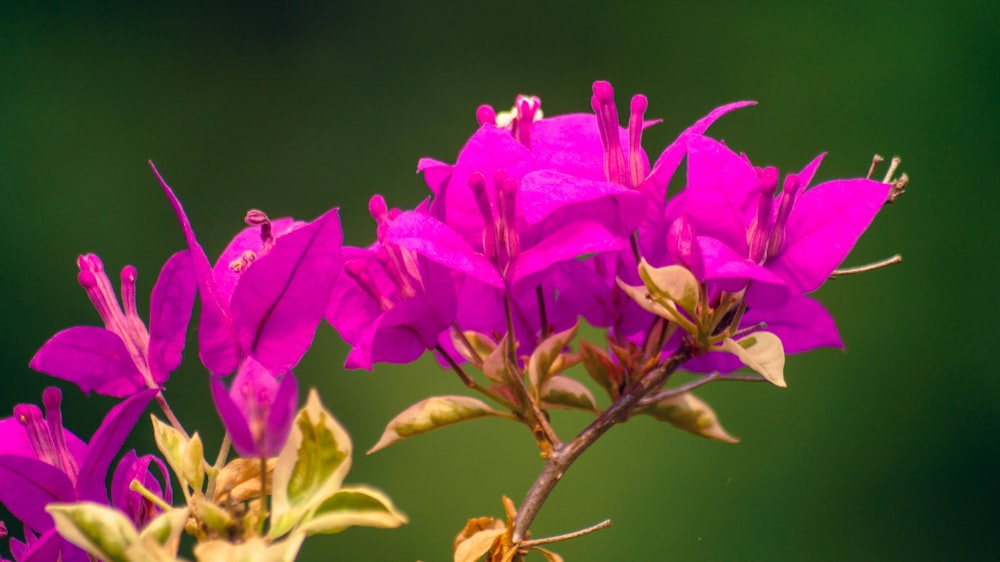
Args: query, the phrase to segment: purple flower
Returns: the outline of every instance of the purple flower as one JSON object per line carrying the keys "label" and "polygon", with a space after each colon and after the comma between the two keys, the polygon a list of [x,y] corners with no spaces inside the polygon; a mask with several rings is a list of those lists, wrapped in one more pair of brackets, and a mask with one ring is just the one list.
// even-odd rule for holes
{"label": "purple flower", "polygon": [[[43,508],[53,502],[92,501],[108,505],[106,479],[111,461],[157,391],[151,388],[137,393],[111,409],[89,442],[85,443],[63,428],[61,414],[61,393],[58,388],[50,387],[43,392],[44,416],[37,406],[26,404],[15,406],[13,417],[0,420],[0,502],[24,524],[26,542],[12,541],[12,552],[17,560],[56,560],[61,553],[63,562],[85,561],[89,559],[85,552],[65,541],[57,534],[51,517]],[[127,505],[115,503],[115,507],[127,511]]]}
{"label": "purple flower", "polygon": [[294,375],[290,370],[279,377],[251,357],[244,361],[237,373],[228,392],[219,378],[213,377],[211,381],[212,395],[223,423],[232,438],[234,447],[242,457],[269,457],[278,455],[288,437],[296,410],[298,397],[297,383]]}
{"label": "purple flower", "polygon": [[153,289],[150,304],[150,325],[148,330],[138,315],[136,303],[136,269],[127,265],[121,272],[122,309],[100,259],[94,254],[81,255],[77,261],[80,271],[78,279],[104,322],[104,328],[80,326],[61,331],[48,340],[30,361],[29,366],[38,371],[75,383],[85,392],[95,391],[100,394],[121,397],[133,394],[144,388],[159,388],[165,383],[171,372],[179,366],[196,290],[195,279],[188,250],[175,254],[166,262]]}
{"label": "purple flower", "polygon": [[[821,155],[808,164],[800,173],[786,176],[782,192],[775,197],[780,177],[776,168],[755,168],[745,156],[737,155],[722,143],[709,138],[697,136],[688,139],[688,182],[684,190],[668,205],[667,216],[684,216],[708,240],[764,268],[780,282],[766,285],[760,277],[752,278],[746,297],[750,309],[741,319],[740,328],[748,328],[762,323],[781,340],[786,354],[799,353],[823,346],[844,347],[833,318],[818,302],[802,295],[818,288],[844,259],[885,202],[890,190],[890,185],[867,179],[833,180],[807,189],[822,159]],[[700,372],[714,371],[727,372],[742,366],[736,358],[727,354],[711,353],[685,363],[685,369]]]}
{"label": "purple flower", "polygon": [[[111,492],[111,504],[126,514],[140,530],[160,512],[160,508],[138,492],[131,490],[130,486],[133,480],[138,480],[143,487],[162,499],[169,505],[172,501],[172,492],[169,473],[163,460],[153,455],[138,456],[134,450],[128,452],[120,461],[112,477]],[[151,466],[156,466],[159,473],[159,480],[151,472]]]}
{"label": "purple flower", "polygon": [[[381,195],[376,195],[370,200],[369,211],[377,226],[377,242],[368,248],[344,247],[344,273],[335,284],[326,313],[327,320],[352,347],[344,367],[370,369],[374,362],[406,363],[415,360],[427,349],[433,349],[437,344],[439,335],[450,327],[456,320],[456,275],[440,264],[430,261],[413,251],[385,240],[392,222],[402,213],[397,209],[389,209]],[[424,212],[422,207],[414,212]]]}
{"label": "purple flower", "polygon": [[[644,95],[632,97],[627,130],[619,127],[613,89],[607,82],[595,82],[592,103],[595,115],[566,116],[565,122],[554,123],[533,134],[532,141],[537,159],[559,165],[577,175],[586,176],[602,172],[608,181],[634,189],[644,195],[635,247],[644,259],[658,267],[680,262],[693,271],[699,280],[712,282],[715,291],[732,285],[738,289],[750,278],[765,283],[781,285],[781,280],[713,240],[696,234],[694,228],[686,221],[668,213],[667,186],[686,153],[689,139],[700,136],[720,117],[733,110],[753,104],[749,101],[737,102],[717,108],[682,132],[660,155],[651,167],[641,146],[642,131],[653,122],[643,119],[648,104]],[[611,327],[618,336],[637,336],[649,328],[653,317],[621,292],[615,281],[618,277],[630,285],[640,285],[636,272],[637,264],[632,248],[626,248],[614,256],[598,256],[586,261],[560,264],[554,280],[562,301],[573,304],[595,327]],[[563,118],[539,121],[539,125],[558,121]],[[683,255],[676,253],[681,247]]]}
{"label": "purple flower", "polygon": [[775,198],[778,182],[778,171],[774,168],[755,168],[746,157],[737,155],[722,143],[706,137],[692,137],[688,142],[688,184],[674,203],[674,212],[686,213],[700,234],[715,238],[755,263],[761,264],[784,281],[794,294],[804,294],[816,290],[844,259],[886,201],[891,186],[877,181],[862,178],[830,181],[808,188],[823,156],[817,157],[798,174],[790,174],[785,178],[783,191]]}
{"label": "purple flower", "polygon": [[202,305],[199,327],[200,358],[208,370],[216,375],[227,375],[239,368],[245,358],[251,356],[273,373],[283,374],[296,365],[310,345],[325,310],[334,282],[341,270],[341,228],[336,208],[309,223],[294,222],[290,219],[269,220],[261,211],[250,211],[245,220],[250,226],[233,239],[213,268],[196,238],[183,208],[173,192],[153,168],[181,224],[191,255]]}

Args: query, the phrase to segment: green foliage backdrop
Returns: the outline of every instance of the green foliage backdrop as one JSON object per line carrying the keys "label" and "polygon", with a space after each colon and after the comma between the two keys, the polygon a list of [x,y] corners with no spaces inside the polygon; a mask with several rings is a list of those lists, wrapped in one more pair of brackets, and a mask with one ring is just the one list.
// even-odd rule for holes
{"label": "green foliage backdrop", "polygon": [[[373,2],[327,2],[322,7],[266,2],[131,4],[56,9],[43,3],[4,3],[0,10],[0,234],[3,250],[0,414],[19,402],[37,402],[48,379],[27,369],[28,358],[56,330],[99,320],[75,281],[77,253],[97,252],[114,272],[127,262],[139,267],[141,294],[147,295],[161,263],[182,244],[180,231],[145,162],[152,158],[181,197],[209,254],[220,252],[249,207],[310,220],[332,205],[341,207],[348,244],[366,245],[373,236],[366,198],[381,191],[393,206],[412,206],[426,195],[414,166],[421,155],[451,161],[475,126],[474,109],[482,102],[504,109],[518,92],[538,94],[548,114],[588,110],[591,81],[612,80],[622,101],[636,91],[650,96],[649,114],[665,120],[647,135],[646,149],[654,154],[685,126],[722,102],[755,98],[761,105],[727,116],[711,131],[758,161],[796,170],[820,151],[829,151],[820,179],[863,175],[873,152],[903,155],[911,192],[881,216],[848,262],[855,265],[901,252],[906,262],[887,271],[832,282],[819,294],[838,319],[849,353],[827,350],[789,359],[786,391],[763,385],[724,385],[703,391],[741,445],[708,442],[643,419],[615,429],[570,471],[535,523],[538,534],[562,533],[611,517],[614,527],[556,548],[570,560],[985,560],[995,555],[1000,387],[991,330],[997,319],[997,193],[999,12],[994,2],[891,2],[639,4],[588,1],[512,4]],[[526,432],[501,420],[485,420],[447,429],[357,460],[350,477],[384,488],[413,521],[401,530],[355,529],[308,543],[301,560],[450,560],[450,540],[470,516],[502,514],[500,495],[520,501],[542,464]],[[456,379],[427,361],[415,366],[343,372],[344,344],[325,326],[298,371],[302,386],[316,385],[363,451],[377,440],[385,421],[420,397],[462,391]],[[167,388],[187,425],[201,426],[211,447],[220,438],[204,375],[191,352]],[[112,402],[65,387],[69,427],[88,437]],[[585,424],[583,415],[565,414],[555,421],[568,429]],[[153,442],[144,434],[130,445],[151,452]]]}

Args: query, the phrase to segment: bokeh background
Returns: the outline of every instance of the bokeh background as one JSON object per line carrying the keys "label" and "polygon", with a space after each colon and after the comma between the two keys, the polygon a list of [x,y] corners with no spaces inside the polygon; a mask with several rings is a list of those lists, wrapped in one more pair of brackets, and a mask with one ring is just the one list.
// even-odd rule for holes
{"label": "bokeh background", "polygon": [[[997,323],[998,118],[1000,13],[995,2],[886,2],[869,0],[819,3],[544,2],[516,4],[369,2],[284,3],[241,2],[90,5],[71,8],[12,2],[0,5],[0,192],[2,413],[18,402],[37,402],[49,379],[26,368],[30,356],[55,330],[99,321],[76,281],[75,255],[98,252],[112,272],[129,262],[139,269],[142,304],[165,258],[183,246],[180,230],[145,161],[152,158],[183,200],[204,247],[215,256],[239,227],[248,207],[310,220],[331,206],[340,206],[348,244],[365,245],[374,237],[366,200],[377,191],[398,207],[412,206],[427,195],[414,167],[422,155],[451,161],[475,127],[474,110],[482,102],[508,108],[517,93],[538,94],[548,115],[589,110],[590,85],[595,78],[613,81],[622,105],[634,91],[649,95],[649,116],[664,119],[644,140],[654,156],[685,126],[723,102],[755,98],[761,104],[725,117],[711,131],[759,162],[795,171],[819,152],[829,151],[819,179],[864,175],[873,153],[900,154],[912,181],[908,195],[881,215],[847,262],[856,265],[902,252],[902,266],[830,283],[818,293],[837,318],[849,352],[822,350],[788,360],[789,389],[732,383],[702,390],[741,445],[709,442],[643,419],[614,429],[569,471],[535,523],[535,536],[562,533],[611,517],[614,527],[554,548],[571,560],[987,560],[997,556],[1000,384],[992,332]],[[308,541],[300,560],[450,560],[452,538],[469,517],[501,514],[501,494],[520,502],[542,464],[524,430],[499,419],[474,422],[405,442],[369,457],[363,455],[393,415],[422,397],[463,391],[456,378],[425,361],[413,367],[379,366],[372,373],[343,371],[344,345],[325,325],[298,371],[303,387],[314,385],[353,435],[358,453],[349,480],[383,487],[413,521],[399,530],[354,529]],[[213,447],[221,438],[201,367],[191,352],[167,388],[172,403]],[[62,383],[70,428],[87,439],[112,403]],[[585,415],[556,414],[556,425],[567,435],[587,422]],[[151,453],[149,433],[141,426],[128,445]]]}

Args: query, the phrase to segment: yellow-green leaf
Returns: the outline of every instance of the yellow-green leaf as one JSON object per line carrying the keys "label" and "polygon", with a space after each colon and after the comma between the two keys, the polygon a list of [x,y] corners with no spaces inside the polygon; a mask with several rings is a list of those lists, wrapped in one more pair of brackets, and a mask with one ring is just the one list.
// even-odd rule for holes
{"label": "yellow-green leaf", "polygon": [[743,363],[761,375],[770,382],[779,387],[786,387],[783,371],[785,360],[782,342],[775,334],[768,332],[755,332],[739,340],[728,338],[722,342],[721,350],[737,355]]}
{"label": "yellow-green leaf", "polygon": [[324,408],[314,387],[310,391],[305,405],[297,414],[288,440],[279,455],[273,474],[272,517],[276,519],[293,512],[303,515],[339,489],[351,465],[352,443],[347,433],[330,412]]}
{"label": "yellow-green leaf", "polygon": [[683,394],[663,399],[643,408],[639,413],[650,415],[656,419],[667,422],[678,428],[703,437],[730,443],[737,443],[739,440],[729,434],[721,425],[714,411],[707,403],[688,392]]}
{"label": "yellow-green leaf", "polygon": [[643,259],[639,266],[639,275],[649,292],[655,300],[662,300],[675,302],[690,315],[695,316],[700,294],[700,284],[689,270],[679,265],[672,265],[656,269]]}
{"label": "yellow-green leaf", "polygon": [[[173,427],[160,421],[160,420],[151,414],[154,437],[156,443],[165,460],[179,480],[184,480],[183,470],[184,464],[184,455],[188,444],[188,440],[183,434]],[[182,485],[186,485],[187,481],[182,481]]]}
{"label": "yellow-green leaf", "polygon": [[182,466],[182,473],[184,477],[193,489],[200,491],[204,481],[204,467],[206,463],[203,457],[203,445],[199,435],[195,432],[184,448],[183,455],[181,460]]}
{"label": "yellow-green leaf", "polygon": [[574,338],[580,324],[578,320],[573,327],[558,333],[551,335],[539,344],[529,358],[527,368],[528,374],[532,389],[536,392],[536,397],[540,395],[540,391],[545,385],[546,379],[567,367],[563,358],[563,352],[569,342]]}
{"label": "yellow-green leaf", "polygon": [[474,365],[480,366],[483,362],[498,346],[489,336],[473,331],[460,332],[451,329],[450,334],[453,346],[464,358]]}
{"label": "yellow-green leaf", "polygon": [[624,379],[624,369],[618,364],[613,361],[607,351],[582,339],[580,346],[580,354],[584,368],[590,377],[602,387],[613,400],[620,395],[619,386]]}
{"label": "yellow-green leaf", "polygon": [[343,487],[320,504],[298,529],[309,534],[329,534],[339,532],[351,526],[361,526],[381,528],[396,528],[408,522],[407,516],[396,507],[388,496],[373,487],[361,485]]}
{"label": "yellow-green leaf", "polygon": [[305,537],[305,533],[296,533],[278,542],[270,543],[263,539],[255,537],[241,543],[236,544],[223,540],[213,540],[201,542],[194,547],[194,554],[198,562],[290,562],[294,561]]}
{"label": "yellow-green leaf", "polygon": [[[79,502],[71,504],[49,504],[45,509],[53,518],[58,533],[65,539],[99,559],[111,562],[140,562],[131,558],[132,552],[140,543],[139,536],[131,521],[120,512],[107,506],[91,502]],[[144,560],[152,560],[152,557],[143,557],[139,556]]]}
{"label": "yellow-green leaf", "polygon": [[439,396],[429,398],[412,405],[390,421],[380,439],[367,453],[370,454],[398,441],[467,420],[483,417],[501,417],[516,419],[510,414],[493,409],[478,399],[462,396]]}
{"label": "yellow-green leaf", "polygon": [[506,342],[506,335],[500,343],[494,347],[488,354],[483,356],[482,369],[485,376],[496,383],[505,384],[511,381],[515,375],[508,370],[508,363],[505,358]]}
{"label": "yellow-green leaf", "polygon": [[672,301],[663,301],[655,299],[646,286],[632,286],[627,284],[618,277],[617,282],[620,289],[643,309],[657,316],[670,320],[674,320],[678,318],[680,314],[677,310],[675,303]]}
{"label": "yellow-green leaf", "polygon": [[160,547],[167,555],[175,557],[177,553],[181,535],[189,518],[189,510],[185,508],[176,508],[160,514],[149,523],[139,534],[140,541],[149,549]]}
{"label": "yellow-green leaf", "polygon": [[595,399],[587,387],[575,380],[561,375],[556,375],[546,381],[542,394],[542,406],[548,408],[562,408],[582,410],[594,413],[598,412]]}

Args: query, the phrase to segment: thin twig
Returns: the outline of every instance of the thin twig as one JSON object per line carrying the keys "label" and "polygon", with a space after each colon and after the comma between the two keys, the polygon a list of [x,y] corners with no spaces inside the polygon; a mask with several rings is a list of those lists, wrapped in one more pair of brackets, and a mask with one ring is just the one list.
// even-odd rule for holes
{"label": "thin twig", "polygon": [[521,543],[519,547],[528,548],[540,545],[554,543],[579,537],[611,526],[612,522],[609,518],[599,523],[583,529],[560,535],[544,538],[532,540],[528,540]]}
{"label": "thin twig", "polygon": [[441,344],[437,344],[435,348],[436,351],[445,358],[451,368],[458,376],[465,386],[471,389],[475,389],[478,385],[469,375],[465,373],[461,366],[448,354]]}
{"label": "thin twig", "polygon": [[833,279],[845,275],[865,273],[903,262],[900,254],[896,254],[886,259],[862,266],[850,268],[836,269],[831,273],[830,278]]}
{"label": "thin twig", "polygon": [[166,400],[161,389],[161,391],[156,392],[155,400],[173,427],[183,435],[188,440],[190,437],[181,424],[179,420],[175,415]]}
{"label": "thin twig", "polygon": [[717,372],[713,372],[699,379],[691,382],[642,399],[637,404],[638,408],[650,405],[660,401],[681,395],[714,381],[768,382],[766,378],[758,375],[723,375]]}

